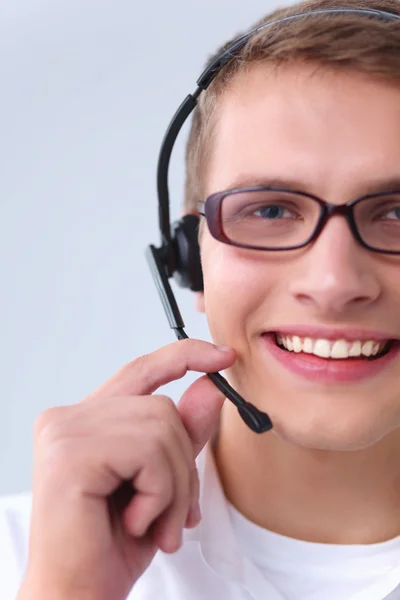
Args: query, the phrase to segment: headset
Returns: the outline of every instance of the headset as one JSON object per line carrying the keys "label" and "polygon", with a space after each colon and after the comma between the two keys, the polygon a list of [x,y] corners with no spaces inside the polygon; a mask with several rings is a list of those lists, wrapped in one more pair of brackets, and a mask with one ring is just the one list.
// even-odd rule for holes
{"label": "headset", "polygon": [[[169,164],[174,144],[183,124],[195,108],[200,94],[207,89],[221,69],[235,57],[248,41],[261,31],[274,25],[312,16],[325,14],[329,15],[349,13],[366,17],[379,18],[383,20],[400,20],[400,15],[380,10],[342,7],[343,8],[320,9],[284,17],[267,22],[260,26],[241,36],[224,48],[219,55],[211,60],[197,81],[197,87],[194,93],[187,96],[178,109],[169,125],[160,149],[157,171],[157,181],[159,220],[159,226],[161,237],[161,246],[157,248],[153,245],[149,245],[146,251],[146,257],[170,326],[174,331],[178,340],[189,338],[184,330],[184,323],[168,279],[173,277],[181,287],[196,291],[203,291],[203,279],[198,238],[199,216],[190,214],[185,216],[171,225],[170,221],[168,176]],[[272,429],[273,425],[269,416],[244,399],[237,391],[233,389],[220,373],[206,373],[220,391],[234,404],[245,423],[256,433],[262,433]]]}

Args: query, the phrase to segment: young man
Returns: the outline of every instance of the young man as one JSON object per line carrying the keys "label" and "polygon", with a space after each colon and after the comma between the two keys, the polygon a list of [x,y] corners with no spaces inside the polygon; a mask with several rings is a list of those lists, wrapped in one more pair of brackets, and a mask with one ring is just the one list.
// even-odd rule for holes
{"label": "young man", "polygon": [[[178,342],[134,361],[79,404],[47,410],[36,423],[32,514],[28,499],[4,499],[0,530],[1,600],[143,600],[166,599],[371,600],[400,599],[400,22],[348,13],[289,20],[259,32],[205,92],[194,117],[188,150],[186,211],[194,212],[205,198],[214,205],[199,229],[205,292],[198,295],[198,309],[205,311],[215,345],[193,340]],[[247,428],[230,402],[226,402],[205,375],[189,387],[176,407],[170,399],[156,395],[157,387],[192,370],[203,372],[222,370],[242,395],[271,416],[274,428],[258,436]],[[334,0],[314,0],[274,13],[274,17],[342,5]],[[348,0],[344,5],[400,12],[398,0]],[[124,497],[123,481],[133,482],[136,495]],[[217,227],[223,227],[225,241],[215,238]]]}

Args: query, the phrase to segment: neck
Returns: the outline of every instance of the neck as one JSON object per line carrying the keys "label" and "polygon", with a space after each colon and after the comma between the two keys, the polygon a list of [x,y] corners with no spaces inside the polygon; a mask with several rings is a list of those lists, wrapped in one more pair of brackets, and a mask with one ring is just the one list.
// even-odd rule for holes
{"label": "neck", "polygon": [[215,447],[215,459],[226,497],[244,516],[261,527],[286,536],[312,542],[338,544],[371,544],[388,540],[400,534],[400,432],[394,432],[372,447],[362,450],[350,452],[337,452],[309,449],[293,445],[279,438],[273,431],[262,435],[255,435],[240,420],[235,409],[229,403],[225,403],[221,418],[219,434]]}

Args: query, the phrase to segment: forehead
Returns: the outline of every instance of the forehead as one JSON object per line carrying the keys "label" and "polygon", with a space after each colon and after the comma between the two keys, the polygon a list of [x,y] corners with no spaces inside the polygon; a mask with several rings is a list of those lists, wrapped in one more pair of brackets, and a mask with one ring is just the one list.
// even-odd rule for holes
{"label": "forehead", "polygon": [[212,145],[206,179],[206,195],[232,187],[255,184],[264,180],[295,183],[297,188],[325,197],[329,201],[342,203],[362,194],[377,190],[382,181],[400,179],[400,86],[377,80],[361,73],[329,70],[309,65],[296,65],[274,68],[263,65],[255,65],[236,77],[219,100]]}

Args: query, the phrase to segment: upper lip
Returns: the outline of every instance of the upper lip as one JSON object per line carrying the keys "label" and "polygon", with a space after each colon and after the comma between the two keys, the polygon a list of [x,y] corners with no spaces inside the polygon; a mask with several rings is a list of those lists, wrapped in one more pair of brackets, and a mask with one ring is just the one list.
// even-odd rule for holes
{"label": "upper lip", "polygon": [[369,330],[355,327],[337,328],[312,325],[302,325],[286,325],[278,326],[274,329],[269,331],[269,333],[277,333],[292,336],[297,336],[303,338],[308,337],[316,339],[338,340],[342,339],[347,341],[362,340],[386,341],[394,338],[393,334],[380,330]]}

